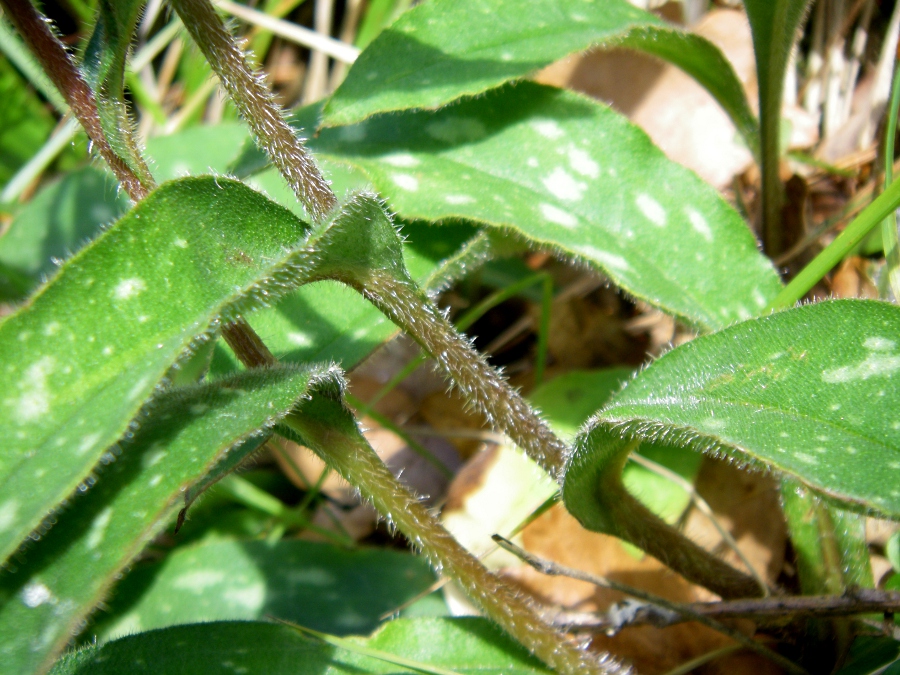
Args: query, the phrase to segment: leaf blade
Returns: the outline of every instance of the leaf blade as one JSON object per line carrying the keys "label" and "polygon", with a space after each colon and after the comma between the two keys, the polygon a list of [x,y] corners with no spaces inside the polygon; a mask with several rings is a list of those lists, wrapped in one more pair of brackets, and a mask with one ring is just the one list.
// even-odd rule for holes
{"label": "leaf blade", "polygon": [[[664,437],[670,442],[713,453],[725,453],[741,461],[766,466],[796,478],[820,493],[857,508],[869,509],[895,518],[900,511],[900,494],[885,477],[900,471],[900,425],[887,413],[900,407],[900,394],[890,386],[900,365],[893,338],[900,329],[900,309],[875,301],[827,301],[755,319],[695,340],[669,353],[643,372],[593,420],[592,427],[580,436],[566,476],[565,499],[569,507],[586,514],[594,507],[585,500],[591,478],[608,458],[616,455],[614,439],[592,448],[591,434],[619,439]],[[878,400],[880,413],[867,403]]]}
{"label": "leaf blade", "polygon": [[435,109],[460,98],[478,95],[508,82],[521,79],[563,57],[597,46],[623,46],[642,51],[676,64],[706,87],[733,119],[752,149],[758,147],[758,127],[741,85],[729,62],[711,42],[666,23],[656,16],[620,0],[592,3],[570,0],[548,4],[537,0],[513,3],[466,0],[435,0],[405,13],[392,26],[381,33],[361,55],[324,109],[324,126],[338,126],[357,123],[375,114],[408,109]]}

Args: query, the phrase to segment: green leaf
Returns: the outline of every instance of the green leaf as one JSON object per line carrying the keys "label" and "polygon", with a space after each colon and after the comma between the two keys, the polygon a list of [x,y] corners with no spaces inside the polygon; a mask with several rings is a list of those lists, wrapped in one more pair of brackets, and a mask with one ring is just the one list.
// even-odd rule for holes
{"label": "green leaf", "polygon": [[[238,182],[199,177],[173,182],[158,189],[92,244],[68,261],[57,276],[24,307],[0,324],[0,352],[6,388],[0,406],[0,435],[7,443],[0,461],[0,556],[4,560],[53,507],[74,490],[105,450],[127,430],[129,422],[177,357],[220,316],[268,277],[277,262],[289,254],[285,247],[302,240],[307,227],[288,212]],[[257,304],[272,292],[259,288]]]}
{"label": "green leaf", "polygon": [[52,116],[23,79],[13,68],[8,60],[0,58],[0,185],[6,184],[18,169],[39,150],[53,129],[54,121]]}
{"label": "green leaf", "polygon": [[265,432],[315,387],[336,387],[336,373],[323,369],[281,367],[245,373],[216,383],[168,390],[147,405],[134,438],[111,449],[101,460],[95,486],[84,495],[74,496],[52,530],[9,562],[13,572],[0,577],[0,633],[6,636],[1,646],[0,673],[29,673],[47,663],[83,624],[84,617],[100,601],[120,573],[183,504],[183,491],[231,453],[248,454],[265,439]]}
{"label": "green leaf", "polygon": [[53,260],[63,260],[97,234],[101,226],[110,223],[124,213],[128,206],[127,196],[117,189],[115,181],[108,172],[94,167],[86,167],[65,175],[62,179],[47,186],[19,212],[0,242],[0,262],[30,279],[26,292],[37,285],[42,278],[50,275],[56,268]]}
{"label": "green leaf", "polygon": [[83,56],[83,71],[93,91],[104,136],[116,153],[145,185],[153,185],[152,178],[133,137],[132,123],[129,116],[124,98],[125,66],[128,54],[144,4],[144,0],[99,0],[97,20]]}
{"label": "green leaf", "polygon": [[515,2],[472,0],[431,0],[404,14],[363,52],[324,109],[325,126],[353,125],[375,114],[414,108],[436,109],[459,98],[472,96],[524,77],[568,55],[597,46],[619,46],[643,51],[678,65],[704,85],[732,117],[752,148],[758,147],[756,123],[740,82],[729,63],[715,46],[703,38],[673,26],[623,0],[606,0],[601,3],[567,0],[551,3],[533,0]]}
{"label": "green leaf", "polygon": [[770,468],[797,479],[819,493],[849,505],[893,517],[900,515],[900,493],[893,478],[900,469],[900,424],[894,413],[900,406],[900,391],[895,382],[900,365],[897,337],[900,332],[900,308],[880,302],[847,300],[822,302],[748,321],[693,341],[670,352],[641,373],[592,420],[591,427],[579,436],[566,473],[563,493],[568,509],[590,528],[605,522],[603,495],[596,488],[599,479],[614,469],[631,439],[660,440]]}
{"label": "green leaf", "polygon": [[784,478],[781,491],[783,506],[795,555],[797,571],[802,592],[808,595],[826,594],[839,595],[853,588],[873,588],[875,584],[871,569],[866,539],[865,516],[848,512],[830,505],[795,480]]}
{"label": "green leaf", "polygon": [[[232,675],[236,672],[294,675],[298,673],[318,673],[322,675],[359,675],[415,671],[374,658],[353,653],[304,636],[289,626],[254,622],[224,622],[182,626],[147,632],[117,640],[60,662],[52,671],[53,675],[145,673]],[[490,675],[536,675],[550,672],[486,620],[478,618],[395,620],[369,638],[355,640],[359,645],[417,661],[425,665],[451,669],[457,672]]]}
{"label": "green leaf", "polygon": [[[400,216],[436,221],[461,217],[501,228],[526,238],[533,245],[564,253],[601,270],[629,293],[710,330],[757,314],[778,291],[781,284],[769,261],[757,251],[756,242],[742,219],[717,193],[694,174],[667,159],[642,131],[602,104],[568,92],[525,82],[430,113],[405,113],[382,116],[352,127],[324,130],[308,144],[316,152],[363,168]],[[314,128],[317,111],[308,107],[297,118],[298,127]]]}
{"label": "green leaf", "polygon": [[[597,409],[606,404],[610,397],[632,377],[634,372],[627,367],[592,371],[570,371],[535,389],[528,397],[558,435],[569,444],[574,440],[578,431]],[[624,466],[622,479],[625,487],[653,512],[671,524],[676,522],[690,502],[690,496],[682,487],[638,464],[631,462]],[[642,443],[637,450],[638,454],[663,466],[693,483],[702,461],[702,456],[688,449],[656,443]]]}
{"label": "green leaf", "polygon": [[[270,544],[259,541],[215,541],[175,551],[164,562],[136,570],[117,587],[111,610],[115,616],[99,631],[102,640],[170,625],[204,621],[212,617],[223,620],[258,619],[270,616],[338,635],[361,634],[374,630],[381,621],[380,616],[397,608],[427,589],[434,581],[434,575],[423,559],[396,550],[367,548],[347,550],[328,544],[294,540]],[[124,610],[116,615],[117,606]]]}
{"label": "green leaf", "polygon": [[759,88],[760,132],[760,153],[762,180],[762,201],[763,241],[767,252],[774,257],[782,251],[785,244],[781,240],[783,230],[780,211],[783,198],[783,187],[779,174],[780,159],[781,107],[786,68],[792,47],[797,37],[797,29],[811,0],[745,0],[744,4],[751,27]]}

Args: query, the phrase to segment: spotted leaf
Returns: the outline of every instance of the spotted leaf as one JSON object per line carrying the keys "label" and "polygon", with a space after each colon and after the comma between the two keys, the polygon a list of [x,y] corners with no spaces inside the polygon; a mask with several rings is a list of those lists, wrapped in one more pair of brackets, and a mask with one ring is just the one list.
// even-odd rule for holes
{"label": "spotted leaf", "polygon": [[818,493],[848,505],[896,518],[900,513],[900,419],[900,388],[896,385],[900,374],[900,307],[880,302],[843,300],[810,305],[747,321],[681,346],[654,362],[594,417],[576,441],[574,454],[567,467],[563,493],[568,509],[588,527],[603,529],[606,509],[603,491],[597,488],[634,440],[657,440],[723,456],[795,477]]}
{"label": "spotted leaf", "polygon": [[751,148],[758,145],[758,127],[741,85],[729,62],[713,44],[623,0],[586,1],[582,0],[559,0],[553,3],[540,0],[431,0],[404,14],[363,52],[324,109],[324,125],[333,126],[357,123],[376,113],[417,108],[435,109],[457,99],[479,94],[513,80],[519,80],[564,57],[595,46],[622,47],[642,51],[677,65],[707,88],[729,114]]}
{"label": "spotted leaf", "polygon": [[322,368],[281,367],[243,373],[216,383],[169,389],[146,407],[138,433],[108,454],[95,488],[75,497],[49,533],[18,556],[13,572],[0,577],[0,631],[5,637],[0,648],[3,673],[25,673],[47,668],[121,572],[183,504],[183,490],[203,477],[213,466],[234,454],[246,456],[266,439],[267,430],[303,398],[316,389],[340,387],[338,372]]}
{"label": "spotted leaf", "polygon": [[[434,221],[462,218],[509,230],[537,246],[557,251],[595,266],[631,294],[707,329],[716,329],[757,314],[777,293],[781,284],[769,261],[758,252],[753,235],[736,211],[696,175],[666,158],[644,132],[602,104],[568,92],[525,82],[430,113],[409,112],[380,116],[354,126],[323,130],[309,144],[317,153],[361,167],[401,217]],[[308,129],[317,126],[318,108],[303,109],[294,123]],[[249,154],[242,163],[252,164]]]}

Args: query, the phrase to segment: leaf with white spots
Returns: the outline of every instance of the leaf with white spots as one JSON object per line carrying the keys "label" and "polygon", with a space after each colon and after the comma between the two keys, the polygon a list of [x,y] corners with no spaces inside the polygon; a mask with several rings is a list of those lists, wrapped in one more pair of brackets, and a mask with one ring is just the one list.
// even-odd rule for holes
{"label": "leaf with white spots", "polygon": [[0,325],[0,372],[5,386],[0,394],[0,437],[5,441],[0,458],[0,559],[5,559],[61,500],[71,494],[106,450],[127,431],[129,423],[172,364],[218,317],[269,277],[277,263],[308,234],[308,227],[287,211],[237,182],[195,177],[163,185],[85,249],[65,263],[58,274],[23,307]]}
{"label": "leaf with white spots", "polygon": [[413,8],[380,34],[360,56],[324,109],[325,126],[352,125],[378,113],[412,109],[437,109],[457,99],[477,95],[511,81],[520,80],[563,57],[595,47],[623,47],[644,52],[682,68],[710,92],[731,117],[751,148],[758,147],[758,126],[734,69],[715,45],[623,0],[588,1],[584,0],[516,0],[432,0]]}
{"label": "leaf with white spots", "polygon": [[634,441],[663,441],[766,468],[798,479],[817,493],[848,506],[894,518],[900,516],[900,386],[900,308],[883,302],[843,300],[822,302],[747,321],[680,346],[651,364],[592,419],[575,443],[574,453],[567,467],[563,492],[567,507],[586,527],[608,531],[606,493],[600,486],[611,479],[622,456]]}
{"label": "leaf with white spots", "polygon": [[243,373],[216,383],[169,389],[146,406],[135,436],[110,450],[101,462],[97,484],[82,495],[76,495],[58,516],[59,522],[38,541],[32,543],[9,563],[9,571],[0,578],[0,634],[6,636],[0,645],[1,672],[24,673],[46,668],[82,625],[87,614],[105,595],[119,574],[183,505],[183,491],[233,452],[245,454],[259,447],[272,425],[315,389],[338,391],[341,385],[336,370],[281,367]]}
{"label": "leaf with white spots", "polygon": [[331,645],[303,634],[289,626],[266,622],[216,622],[178,626],[126,637],[64,657],[51,671],[51,675],[156,675],[163,672],[169,675],[227,675],[244,674],[289,675],[316,673],[322,675],[390,675],[398,673],[477,673],[481,675],[548,675],[550,671],[486,619],[478,617],[399,619],[386,624],[370,637],[349,639],[345,644],[353,649]]}
{"label": "leaf with white spots", "polygon": [[[356,126],[322,130],[308,145],[320,155],[362,168],[401,217],[434,221],[462,218],[514,232],[539,247],[561,252],[598,268],[629,293],[710,331],[758,314],[782,287],[769,261],[758,252],[755,239],[737,212],[696,175],[666,158],[645,133],[606,106],[569,92],[525,82],[430,113],[407,112],[375,117]],[[308,129],[315,127],[319,109],[311,107],[299,112],[295,124]]]}

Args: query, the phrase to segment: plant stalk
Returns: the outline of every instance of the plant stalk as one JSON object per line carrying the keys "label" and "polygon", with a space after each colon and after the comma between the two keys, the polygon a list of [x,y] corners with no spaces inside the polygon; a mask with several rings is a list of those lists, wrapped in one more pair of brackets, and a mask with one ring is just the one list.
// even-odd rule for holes
{"label": "plant stalk", "polygon": [[363,284],[349,282],[391,319],[415,339],[436,361],[467,401],[483,414],[490,425],[506,434],[532,459],[557,480],[561,479],[568,449],[516,390],[512,388],[430,303],[425,302],[409,284],[382,273],[372,272]]}
{"label": "plant stalk", "polygon": [[172,0],[172,5],[190,34],[202,51],[256,138],[257,142],[281,172],[288,184],[314,221],[319,222],[337,205],[337,200],[328,183],[320,172],[313,158],[283,118],[282,111],[275,102],[261,75],[252,72],[234,39],[208,0]]}
{"label": "plant stalk", "polygon": [[439,573],[445,572],[463,587],[468,597],[483,609],[485,613],[542,660],[558,672],[568,674],[604,673],[610,675],[629,672],[627,668],[608,655],[586,651],[546,624],[526,598],[484,567],[481,563],[456,541],[420,501],[394,478],[352,423],[352,428],[339,428],[334,422],[334,413],[328,410],[343,406],[338,402],[317,398],[285,419],[285,424],[298,432],[314,451],[349,482],[358,488],[363,496],[422,552]]}
{"label": "plant stalk", "polygon": [[139,179],[124,160],[116,154],[104,134],[93,93],[63,45],[51,30],[46,18],[40,15],[29,0],[0,0],[0,5],[19,32],[55,86],[63,96],[74,114],[85,130],[93,145],[108,164],[133,201],[140,202],[154,186],[146,184]]}

